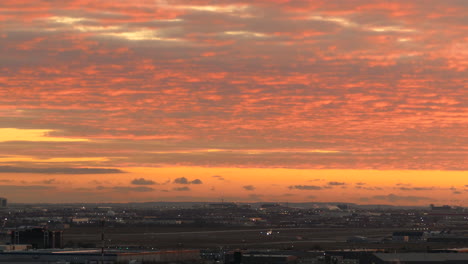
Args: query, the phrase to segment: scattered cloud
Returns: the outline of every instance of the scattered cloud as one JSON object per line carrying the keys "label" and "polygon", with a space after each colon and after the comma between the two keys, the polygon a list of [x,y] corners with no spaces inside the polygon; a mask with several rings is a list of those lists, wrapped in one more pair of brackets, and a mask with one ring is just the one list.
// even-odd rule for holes
{"label": "scattered cloud", "polygon": [[53,184],[57,183],[56,179],[49,179],[41,181],[41,183],[46,184]]}
{"label": "scattered cloud", "polygon": [[0,182],[10,183],[11,182],[15,182],[13,180],[5,179],[1,179]]}
{"label": "scattered cloud", "polygon": [[342,186],[347,184],[343,182],[330,181],[332,182],[328,182],[328,185],[333,186]]}
{"label": "scattered cloud", "polygon": [[193,180],[189,183],[194,184],[203,184],[203,183],[200,179],[196,179],[194,180]]}
{"label": "scattered cloud", "polygon": [[113,189],[113,190],[121,192],[151,192],[156,190],[150,187],[142,186],[135,187],[121,186],[116,186],[111,188]]}
{"label": "scattered cloud", "polygon": [[292,189],[303,190],[322,190],[323,188],[319,186],[309,185],[295,185],[287,187],[292,190]]}
{"label": "scattered cloud", "polygon": [[248,191],[252,191],[256,189],[253,185],[246,185],[242,187],[244,188],[244,189]]}
{"label": "scattered cloud", "polygon": [[404,191],[425,191],[432,190],[435,188],[431,187],[400,187],[397,189]]}
{"label": "scattered cloud", "polygon": [[119,169],[99,168],[74,168],[70,167],[64,168],[34,168],[24,167],[4,166],[0,166],[0,173],[25,173],[48,174],[108,174],[123,173],[125,172]]}
{"label": "scattered cloud", "polygon": [[172,189],[175,191],[188,191],[192,190],[188,187],[184,186],[185,187],[176,187]]}
{"label": "scattered cloud", "polygon": [[40,191],[53,190],[57,188],[53,186],[43,185],[0,185],[0,191],[5,192],[25,191]]}
{"label": "scattered cloud", "polygon": [[156,182],[152,180],[148,180],[143,178],[137,178],[133,180],[132,179],[131,184],[136,185],[154,185],[158,184]]}
{"label": "scattered cloud", "polygon": [[199,179],[197,179],[190,181],[186,178],[185,177],[182,177],[174,179],[173,183],[178,184],[203,184],[203,182]]}

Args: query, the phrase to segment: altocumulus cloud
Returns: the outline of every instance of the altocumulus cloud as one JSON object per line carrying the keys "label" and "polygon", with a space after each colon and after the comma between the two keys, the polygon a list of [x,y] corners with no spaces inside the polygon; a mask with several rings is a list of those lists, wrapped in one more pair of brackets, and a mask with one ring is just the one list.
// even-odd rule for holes
{"label": "altocumulus cloud", "polygon": [[197,179],[190,181],[186,178],[184,177],[179,177],[181,178],[176,178],[173,182],[173,183],[178,184],[202,184],[203,182],[199,179]]}
{"label": "altocumulus cloud", "polygon": [[334,186],[340,186],[347,185],[343,182],[340,182],[332,181],[327,183],[329,184],[327,185]]}
{"label": "altocumulus cloud", "polygon": [[244,189],[248,191],[252,191],[256,189],[253,185],[246,185],[242,187],[244,188]]}
{"label": "altocumulus cloud", "polygon": [[150,187],[142,186],[134,187],[120,186],[116,186],[112,188],[113,190],[125,192],[149,192],[154,191],[154,189]]}
{"label": "altocumulus cloud", "polygon": [[105,174],[124,173],[124,171],[118,169],[102,168],[75,168],[71,167],[55,168],[28,168],[24,167],[4,166],[0,166],[0,173],[26,173],[49,174]]}
{"label": "altocumulus cloud", "polygon": [[322,190],[323,188],[319,186],[309,185],[295,185],[287,187],[292,190],[292,189],[303,190]]}
{"label": "altocumulus cloud", "polygon": [[190,188],[185,186],[186,187],[178,187],[172,189],[175,191],[190,191],[191,189]]}
{"label": "altocumulus cloud", "polygon": [[35,191],[52,190],[57,188],[53,186],[35,185],[1,185],[0,187],[0,191],[4,192],[19,191]]}
{"label": "altocumulus cloud", "polygon": [[154,185],[158,184],[156,182],[152,180],[148,180],[143,178],[138,178],[133,180],[132,179],[131,184],[136,185]]}

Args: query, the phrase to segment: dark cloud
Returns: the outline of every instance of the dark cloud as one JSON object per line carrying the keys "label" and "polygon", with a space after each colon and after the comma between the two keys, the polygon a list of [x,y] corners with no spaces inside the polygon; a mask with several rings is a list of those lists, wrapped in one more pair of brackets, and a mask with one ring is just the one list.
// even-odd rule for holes
{"label": "dark cloud", "polygon": [[175,191],[188,191],[192,190],[188,187],[184,186],[185,187],[178,187],[172,189]]}
{"label": "dark cloud", "polygon": [[217,178],[217,179],[222,181],[226,179],[225,178],[221,176],[217,175],[215,175],[211,177],[216,178]]}
{"label": "dark cloud", "polygon": [[151,192],[155,190],[156,189],[150,188],[152,187],[140,186],[136,187],[120,186],[119,186],[112,187],[113,190],[121,192]]}
{"label": "dark cloud", "polygon": [[136,185],[154,185],[158,184],[156,182],[152,180],[148,180],[143,178],[137,178],[133,180],[132,179],[131,184]]}
{"label": "dark cloud", "polygon": [[41,181],[41,183],[46,184],[53,184],[58,182],[54,179],[47,179],[49,180],[45,180]]}
{"label": "dark cloud", "polygon": [[246,185],[242,187],[244,188],[244,189],[248,191],[252,191],[256,189],[253,185]]}
{"label": "dark cloud", "polygon": [[194,180],[193,180],[189,183],[192,184],[203,184],[203,183],[200,179],[196,179]]}
{"label": "dark cloud", "polygon": [[328,182],[328,185],[333,186],[342,186],[347,184],[343,182],[330,181],[332,182]]}
{"label": "dark cloud", "polygon": [[184,177],[182,177],[174,179],[173,183],[178,184],[189,184],[189,183],[188,179]]}
{"label": "dark cloud", "polygon": [[323,188],[319,186],[309,185],[293,185],[295,186],[291,186],[287,187],[290,189],[305,190],[322,190]]}
{"label": "dark cloud", "polygon": [[0,166],[0,173],[26,173],[49,174],[105,174],[123,173],[125,172],[119,169],[99,168],[41,168],[30,168],[24,167],[4,166]]}
{"label": "dark cloud", "polygon": [[432,190],[435,188],[431,187],[400,187],[397,189],[404,191],[423,191]]}
{"label": "dark cloud", "polygon": [[0,185],[0,191],[6,192],[19,191],[38,191],[53,190],[57,188],[52,186],[38,185]]}
{"label": "dark cloud", "polygon": [[383,188],[379,187],[373,187],[359,186],[355,186],[355,189],[371,190],[383,190]]}
{"label": "dark cloud", "polygon": [[417,202],[427,200],[431,200],[431,199],[427,197],[417,196],[401,196],[393,194],[390,194],[386,195],[379,195],[371,197],[377,200],[383,200],[391,202],[399,202],[404,201],[413,202]]}
{"label": "dark cloud", "polygon": [[197,179],[190,181],[186,178],[185,177],[182,177],[174,179],[173,183],[178,184],[203,184],[203,182],[199,179]]}

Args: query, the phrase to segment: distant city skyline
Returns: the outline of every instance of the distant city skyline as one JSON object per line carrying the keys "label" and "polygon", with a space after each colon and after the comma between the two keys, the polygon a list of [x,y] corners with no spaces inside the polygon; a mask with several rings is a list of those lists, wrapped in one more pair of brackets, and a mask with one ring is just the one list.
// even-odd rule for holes
{"label": "distant city skyline", "polygon": [[467,16],[468,2],[457,0],[374,1],[242,0],[199,1],[177,0],[127,1],[91,1],[5,0],[0,6],[0,194],[11,202],[129,202],[160,201],[209,201],[256,202],[260,201],[297,202],[350,202],[364,204],[418,205],[443,204],[468,206],[467,100],[468,66]]}

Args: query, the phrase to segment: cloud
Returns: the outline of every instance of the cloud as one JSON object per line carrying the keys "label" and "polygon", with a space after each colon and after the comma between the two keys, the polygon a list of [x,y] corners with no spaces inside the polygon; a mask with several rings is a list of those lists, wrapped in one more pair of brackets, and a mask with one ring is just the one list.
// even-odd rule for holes
{"label": "cloud", "polygon": [[355,186],[355,189],[372,190],[383,190],[383,188],[379,187],[369,187],[358,185],[359,186]]}
{"label": "cloud", "polygon": [[373,196],[372,198],[379,200],[383,200],[391,202],[397,202],[404,201],[413,202],[417,202],[427,200],[431,200],[431,199],[427,197],[417,196],[401,196],[393,194],[390,194],[386,195],[381,195]]}
{"label": "cloud", "polygon": [[41,183],[46,184],[52,184],[57,183],[56,179],[49,179],[41,181]]}
{"label": "cloud", "polygon": [[192,184],[203,184],[203,183],[200,179],[196,179],[194,180],[193,180],[189,183]]}
{"label": "cloud", "polygon": [[173,183],[178,184],[203,184],[203,182],[199,179],[197,179],[190,181],[186,178],[185,177],[182,177],[174,179]]}
{"label": "cloud", "polygon": [[215,175],[211,177],[216,178],[221,181],[225,180],[225,178],[221,176],[217,175]]}
{"label": "cloud", "polygon": [[0,173],[23,173],[46,174],[108,174],[123,173],[125,172],[119,169],[97,168],[74,168],[70,167],[58,168],[32,168],[24,167],[4,166],[0,166]]}
{"label": "cloud", "polygon": [[53,186],[37,185],[0,185],[0,191],[5,192],[27,191],[40,191],[53,190],[57,188]]}
{"label": "cloud", "polygon": [[188,187],[184,186],[185,187],[176,187],[172,189],[175,191],[188,191],[192,190]]}
{"label": "cloud", "polygon": [[435,188],[431,187],[400,187],[397,189],[404,191],[423,191],[432,190]]}
{"label": "cloud", "polygon": [[154,185],[158,184],[156,182],[152,180],[148,180],[143,178],[137,178],[133,180],[132,179],[131,184],[136,185]]}
{"label": "cloud", "polygon": [[292,190],[292,189],[303,190],[322,190],[323,188],[319,186],[309,185],[296,185],[292,186],[287,187]]}
{"label": "cloud", "polygon": [[328,182],[328,185],[333,186],[339,186],[346,185],[346,183],[342,182],[330,181],[332,182]]}
{"label": "cloud", "polygon": [[[439,1],[362,1],[255,1],[168,1],[164,0],[144,1],[138,7],[131,1],[95,1],[84,8],[75,1],[3,0],[7,7],[1,14],[0,52],[1,56],[0,81],[0,163],[0,173],[42,173],[45,177],[61,179],[56,174],[85,174],[122,173],[111,168],[176,167],[203,167],[206,174],[170,174],[171,180],[186,175],[186,182],[169,186],[191,186],[205,182],[225,183],[238,176],[217,168],[275,168],[324,170],[395,171],[395,175],[381,180],[400,179],[396,171],[407,171],[401,179],[418,182],[435,171],[439,176],[427,177],[427,186],[437,186],[437,179],[456,183],[460,176],[447,171],[467,169],[465,144],[466,140],[466,72],[468,68],[466,32],[467,16],[467,0]],[[319,185],[314,189],[341,188],[329,184],[325,173],[303,175],[301,184]],[[393,192],[407,195],[417,187],[402,185]],[[349,183],[368,178],[349,171]],[[127,177],[128,186],[153,186],[129,183],[142,175]],[[320,177],[325,180],[312,183],[306,180]],[[284,192],[294,182],[282,186]],[[311,189],[305,185],[294,190]],[[74,184],[81,180],[69,177]],[[275,179],[267,185],[282,182]],[[99,183],[104,186],[115,186],[110,183]]]}
{"label": "cloud", "polygon": [[189,183],[188,179],[184,177],[182,177],[174,179],[173,183],[178,184],[189,184]]}
{"label": "cloud", "polygon": [[119,186],[112,187],[113,190],[121,192],[151,192],[156,190],[150,187],[142,186],[134,187],[120,186]]}
{"label": "cloud", "polygon": [[248,191],[252,191],[256,189],[253,185],[246,185],[242,187],[244,188],[244,189]]}

